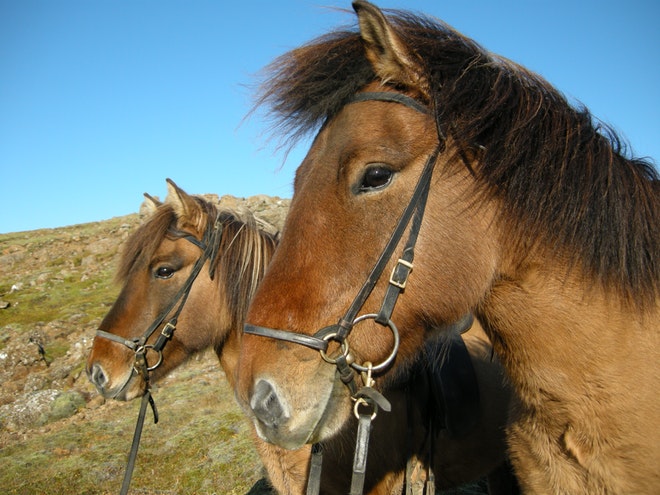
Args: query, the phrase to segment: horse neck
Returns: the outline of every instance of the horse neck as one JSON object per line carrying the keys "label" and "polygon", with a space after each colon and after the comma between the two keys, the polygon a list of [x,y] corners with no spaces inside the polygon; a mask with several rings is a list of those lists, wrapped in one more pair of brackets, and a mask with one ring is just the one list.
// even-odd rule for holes
{"label": "horse neck", "polygon": [[[657,391],[660,387],[660,349],[657,329],[660,325],[660,312],[657,304],[645,313],[633,309],[616,295],[606,291],[594,281],[589,285],[580,279],[577,268],[567,273],[566,266],[548,258],[514,277],[504,278],[495,284],[476,313],[484,325],[518,399],[515,420],[509,430],[509,445],[523,479],[537,479],[542,492],[582,493],[647,493],[639,487],[657,478],[657,460],[660,455],[660,431],[651,424],[657,416]],[[539,466],[553,466],[547,478],[539,477]],[[590,480],[591,488],[584,488],[584,479]],[[532,450],[537,463],[529,461]],[[636,474],[630,476],[632,465]]]}
{"label": "horse neck", "polygon": [[[629,370],[629,363],[625,357],[644,353],[657,354],[656,332],[651,328],[657,328],[660,316],[657,309],[644,313],[631,307],[614,294],[600,287],[596,281],[586,282],[577,267],[569,268],[559,259],[545,258],[536,262],[529,262],[512,275],[507,275],[494,284],[488,296],[479,308],[478,315],[484,323],[494,348],[519,392],[534,394],[551,386],[557,395],[568,394],[582,386],[585,379],[611,381],[613,372],[622,376],[620,382],[630,381],[630,387],[640,377]],[[528,397],[532,403],[538,397]]]}

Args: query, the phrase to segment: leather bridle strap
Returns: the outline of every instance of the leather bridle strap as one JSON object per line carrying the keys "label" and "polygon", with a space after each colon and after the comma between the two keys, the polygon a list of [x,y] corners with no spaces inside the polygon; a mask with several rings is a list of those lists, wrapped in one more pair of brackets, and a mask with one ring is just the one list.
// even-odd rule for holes
{"label": "leather bridle strap", "polygon": [[[428,158],[424,168],[407,206],[400,217],[395,229],[368,277],[344,316],[335,327],[337,332],[335,340],[341,341],[347,337],[352,328],[354,320],[380,278],[387,264],[391,258],[414,213],[416,219],[411,228],[407,245],[404,251],[404,257],[408,257],[412,261],[414,247],[420,227],[428,194],[431,177],[437,157],[442,145],[438,145]],[[390,319],[391,314],[386,316],[386,320]],[[400,263],[396,266],[406,266]],[[399,294],[400,290],[394,293]]]}
{"label": "leather bridle strap", "polygon": [[140,409],[133,438],[126,469],[120,492],[120,495],[126,495],[130,486],[130,483],[136,460],[140,440],[146,413],[146,408],[149,403],[154,411],[155,423],[157,423],[157,418],[158,418],[153,398],[149,389],[148,388],[142,397]]}

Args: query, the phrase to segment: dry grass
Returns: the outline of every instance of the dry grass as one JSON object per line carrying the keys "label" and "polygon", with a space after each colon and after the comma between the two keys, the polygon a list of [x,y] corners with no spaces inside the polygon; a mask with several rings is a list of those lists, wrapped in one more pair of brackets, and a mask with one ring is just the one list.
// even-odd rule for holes
{"label": "dry grass", "polygon": [[[160,417],[159,424],[153,424],[150,411],[146,420],[130,493],[153,494],[245,494],[262,475],[260,463],[252,445],[249,427],[234,401],[232,393],[217,366],[214,356],[209,355],[174,373],[154,394]],[[0,484],[3,493],[20,495],[54,493],[102,494],[119,492],[139,407],[139,400],[129,403],[109,402],[94,409],[86,408],[71,418],[20,434],[4,434],[0,454]]]}

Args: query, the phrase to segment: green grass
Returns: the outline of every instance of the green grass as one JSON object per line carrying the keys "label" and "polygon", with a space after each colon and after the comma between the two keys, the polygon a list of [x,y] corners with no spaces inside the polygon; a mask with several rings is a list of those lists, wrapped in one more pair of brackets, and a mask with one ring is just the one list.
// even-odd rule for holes
{"label": "green grass", "polygon": [[[112,283],[117,255],[116,251],[96,253],[85,252],[88,241],[106,236],[118,236],[122,224],[134,225],[138,219],[135,215],[59,229],[45,229],[34,231],[0,235],[0,256],[20,253],[24,258],[14,263],[7,262],[7,266],[0,265],[0,297],[11,305],[9,310],[0,311],[0,327],[9,324],[28,324],[68,319],[72,314],[82,314],[82,323],[88,323],[103,316],[107,311],[110,303],[117,297],[119,287]],[[87,273],[83,265],[85,256],[94,258],[95,268]],[[10,292],[13,284],[21,287],[18,291]]]}
{"label": "green grass", "polygon": [[[150,411],[147,416],[130,493],[223,494],[245,494],[262,475],[259,461],[252,444],[249,426],[235,404],[231,392],[221,372],[212,368],[203,375],[196,377],[196,383],[173,380],[154,394],[160,415],[160,423],[153,424]],[[86,410],[77,416],[42,429],[24,440],[3,445],[0,451],[0,485],[3,493],[26,495],[49,493],[105,494],[118,492],[121,486],[140,401],[128,403],[111,402],[94,410]]]}

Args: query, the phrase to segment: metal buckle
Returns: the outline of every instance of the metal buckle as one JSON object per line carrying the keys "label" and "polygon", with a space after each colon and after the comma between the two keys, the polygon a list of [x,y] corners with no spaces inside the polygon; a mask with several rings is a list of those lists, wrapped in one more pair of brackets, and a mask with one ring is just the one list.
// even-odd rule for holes
{"label": "metal buckle", "polygon": [[[397,263],[393,268],[390,276],[389,283],[394,286],[402,290],[406,288],[408,277],[413,268],[413,264],[407,261],[400,258]],[[404,267],[408,268],[403,281],[399,281],[394,279],[395,273],[400,264],[404,266]]]}
{"label": "metal buckle", "polygon": [[161,332],[161,334],[166,338],[170,340],[176,327],[170,320],[163,328]]}

